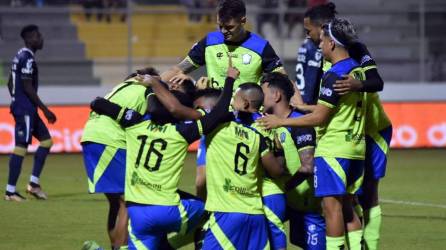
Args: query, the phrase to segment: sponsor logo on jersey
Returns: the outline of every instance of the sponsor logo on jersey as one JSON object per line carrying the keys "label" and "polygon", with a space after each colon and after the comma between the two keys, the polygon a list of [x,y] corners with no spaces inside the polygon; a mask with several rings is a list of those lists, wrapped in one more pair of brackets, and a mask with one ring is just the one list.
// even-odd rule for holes
{"label": "sponsor logo on jersey", "polygon": [[363,140],[365,140],[365,135],[363,134],[353,134],[353,131],[351,130],[349,130],[345,136],[345,141],[348,142],[355,142],[357,143]]}
{"label": "sponsor logo on jersey", "polygon": [[298,53],[306,53],[307,51],[308,50],[304,47],[300,47],[298,50]]}
{"label": "sponsor logo on jersey", "polygon": [[325,87],[321,87],[320,91],[322,95],[324,95],[328,97],[331,97],[333,93],[334,92],[330,89]]}
{"label": "sponsor logo on jersey", "polygon": [[243,196],[252,197],[254,197],[256,194],[252,192],[251,192],[245,187],[240,187],[233,185],[232,185],[231,181],[232,183],[231,179],[225,178],[225,184],[223,185],[223,189],[225,192],[232,193],[237,193]]}
{"label": "sponsor logo on jersey", "polygon": [[32,59],[28,59],[26,65],[26,67],[21,70],[23,74],[32,74],[33,72],[32,64],[34,60]]}
{"label": "sponsor logo on jersey", "polygon": [[302,135],[297,137],[297,144],[300,144],[306,142],[310,142],[314,139],[313,138],[311,134],[305,134],[307,135]]}
{"label": "sponsor logo on jersey", "polygon": [[308,62],[308,66],[317,67],[317,68],[321,67],[321,61],[319,61],[309,60]]}
{"label": "sponsor logo on jersey", "polygon": [[249,64],[250,64],[252,57],[250,54],[243,54],[242,57],[242,63],[246,65]]}
{"label": "sponsor logo on jersey", "polygon": [[147,188],[157,191],[161,191],[162,187],[162,185],[158,184],[150,183],[141,178],[135,170],[132,175],[131,181],[131,185],[133,186],[138,185],[142,185],[146,187]]}

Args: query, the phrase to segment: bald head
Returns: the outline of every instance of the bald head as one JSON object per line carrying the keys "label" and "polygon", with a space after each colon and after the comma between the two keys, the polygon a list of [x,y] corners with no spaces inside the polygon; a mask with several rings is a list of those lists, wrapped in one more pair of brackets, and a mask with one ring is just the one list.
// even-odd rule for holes
{"label": "bald head", "polygon": [[239,87],[234,98],[234,105],[233,105],[235,109],[240,111],[255,112],[259,110],[263,103],[263,99],[264,97],[262,89],[257,83],[242,83]]}

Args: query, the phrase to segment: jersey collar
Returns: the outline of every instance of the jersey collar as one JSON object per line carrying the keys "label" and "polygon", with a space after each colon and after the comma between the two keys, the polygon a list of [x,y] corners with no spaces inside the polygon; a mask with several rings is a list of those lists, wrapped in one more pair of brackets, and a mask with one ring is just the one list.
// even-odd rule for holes
{"label": "jersey collar", "polygon": [[29,51],[27,52],[31,53],[32,56],[34,56],[34,52],[28,48],[26,47],[22,47],[24,48],[20,49],[20,51]]}

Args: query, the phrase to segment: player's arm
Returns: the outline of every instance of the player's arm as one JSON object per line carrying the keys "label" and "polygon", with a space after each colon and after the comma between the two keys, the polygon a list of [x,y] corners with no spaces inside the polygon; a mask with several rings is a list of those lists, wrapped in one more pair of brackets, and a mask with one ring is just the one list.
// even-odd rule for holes
{"label": "player's arm", "polygon": [[207,194],[206,185],[206,148],[205,139],[203,136],[200,140],[198,149],[197,154],[197,158],[196,165],[197,163],[196,174],[196,179],[195,183],[196,191],[196,195],[205,201],[206,199]]}
{"label": "player's arm", "polygon": [[23,84],[24,90],[25,93],[32,102],[38,107],[42,110],[49,123],[51,124],[55,123],[57,119],[55,115],[41,100],[37,93],[36,89],[32,86],[33,78],[32,80],[33,68],[35,62],[30,63],[28,62],[34,59],[27,59],[28,61],[26,62],[22,62],[23,68],[20,69],[22,73],[21,76],[21,80]]}
{"label": "player's arm", "polygon": [[366,80],[362,81],[355,79],[349,75],[344,75],[344,79],[339,79],[334,86],[335,87],[335,91],[341,95],[344,95],[348,93],[353,91],[364,92],[378,92],[383,90],[384,83],[377,69],[376,63],[365,45],[359,42],[352,45],[355,46],[348,51],[353,50],[354,54],[354,59],[358,61],[361,65],[365,72]]}
{"label": "player's arm", "polygon": [[183,120],[195,120],[199,119],[202,115],[202,113],[192,108],[182,105],[174,95],[155,77],[148,75],[141,76],[140,75],[136,78],[145,85],[150,86],[158,99],[164,106],[175,118]]}
{"label": "player's arm", "polygon": [[140,122],[143,116],[135,110],[123,107],[110,101],[106,99],[101,97],[97,97],[97,98],[93,100],[90,104],[90,108],[95,112],[101,115],[105,115],[109,117],[117,122],[123,127],[129,127],[136,124]]}
{"label": "player's arm", "polygon": [[333,89],[333,85],[338,78],[335,74],[331,73],[327,73],[324,77],[322,81],[322,86],[325,90],[321,92],[319,97],[318,102],[313,112],[305,115],[298,118],[280,118],[274,115],[268,115],[257,120],[261,126],[270,129],[284,126],[287,127],[310,127],[319,126],[323,125],[327,123],[331,117],[332,110],[335,108],[339,101],[340,97]]}
{"label": "player's arm", "polygon": [[8,90],[10,94],[11,97],[12,95],[13,87],[12,80],[12,76],[13,75],[9,74],[8,82],[7,84]]}
{"label": "player's arm", "polygon": [[[189,52],[187,57],[183,59],[180,63],[172,67],[166,71],[161,74],[161,80],[168,82],[174,77],[179,74],[187,74],[193,71],[199,67],[205,64],[205,57],[206,37],[194,45]],[[181,83],[180,81],[176,83]]]}
{"label": "player's arm", "polygon": [[260,151],[261,159],[260,157],[261,164],[263,167],[271,177],[276,178],[280,177],[283,174],[285,162],[283,157],[279,155],[275,155],[269,148],[267,144],[266,140],[263,136],[259,136],[261,137],[260,142]]}
{"label": "player's arm", "polygon": [[306,129],[293,130],[293,139],[296,144],[298,151],[299,158],[301,163],[301,167],[298,170],[286,184],[285,188],[288,190],[293,189],[300,184],[306,179],[314,175],[314,170],[315,134],[315,130],[312,128],[304,128]]}

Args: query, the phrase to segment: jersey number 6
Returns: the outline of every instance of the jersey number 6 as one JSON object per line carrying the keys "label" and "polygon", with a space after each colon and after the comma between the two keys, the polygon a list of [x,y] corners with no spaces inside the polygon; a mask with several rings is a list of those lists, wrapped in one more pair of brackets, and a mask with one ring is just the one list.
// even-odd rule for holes
{"label": "jersey number 6", "polygon": [[[235,168],[235,172],[240,175],[245,175],[247,172],[248,156],[247,158],[246,154],[249,154],[250,151],[248,145],[247,145],[243,143],[239,143],[238,142],[234,160]],[[240,170],[239,165],[240,164],[242,168],[242,170]],[[243,163],[241,165],[239,161],[243,161]],[[241,152],[244,151],[244,153]]]}

